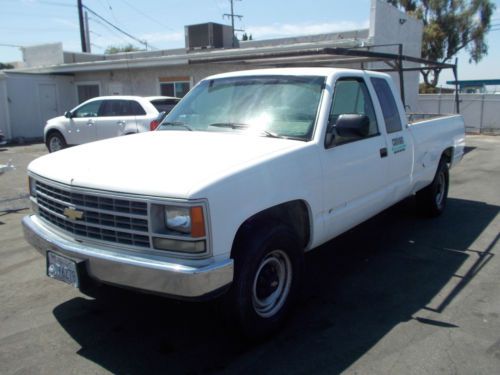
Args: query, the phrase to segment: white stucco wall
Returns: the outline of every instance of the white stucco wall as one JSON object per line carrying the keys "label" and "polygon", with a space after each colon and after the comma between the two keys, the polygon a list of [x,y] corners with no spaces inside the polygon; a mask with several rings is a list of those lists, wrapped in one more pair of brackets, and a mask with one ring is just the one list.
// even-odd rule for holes
{"label": "white stucco wall", "polygon": [[26,67],[36,67],[60,64],[64,62],[63,44],[59,42],[60,43],[55,43],[32,46],[26,47],[22,47],[23,60]]}
{"label": "white stucco wall", "polygon": [[8,140],[10,137],[9,116],[9,112],[7,96],[7,84],[6,79],[4,75],[0,73],[0,129]]}
{"label": "white stucco wall", "polygon": [[42,137],[44,125],[48,119],[44,114],[48,111],[40,105],[40,85],[55,85],[56,95],[56,104],[55,111],[59,116],[66,110],[76,105],[76,101],[73,78],[69,76],[40,75],[11,73],[6,75],[6,83],[8,95],[8,112],[10,116],[10,134],[9,138],[24,138],[29,139]]}
{"label": "white stucco wall", "polygon": [[207,76],[214,74],[238,70],[249,69],[248,66],[224,64],[197,64],[193,65],[176,66],[161,68],[149,68],[117,70],[100,72],[76,73],[74,79],[75,83],[91,82],[100,84],[101,95],[112,95],[116,83],[121,83],[123,89],[121,95],[134,95],[147,96],[160,94],[160,77],[190,77],[192,86]]}
{"label": "white stucco wall", "polygon": [[[369,37],[374,45],[393,44],[403,44],[403,54],[415,57],[421,57],[421,48],[423,28],[423,23],[420,21],[411,17],[400,11],[395,7],[382,0],[372,0],[370,16],[370,28]],[[418,98],[419,72],[405,72],[404,75],[406,104],[413,109],[417,106]],[[398,53],[398,46],[388,46],[375,49],[378,52]],[[381,63],[373,63],[370,68],[388,68],[387,64]],[[399,91],[399,77],[397,72],[391,74]],[[416,64],[405,62],[403,67],[416,67]]]}

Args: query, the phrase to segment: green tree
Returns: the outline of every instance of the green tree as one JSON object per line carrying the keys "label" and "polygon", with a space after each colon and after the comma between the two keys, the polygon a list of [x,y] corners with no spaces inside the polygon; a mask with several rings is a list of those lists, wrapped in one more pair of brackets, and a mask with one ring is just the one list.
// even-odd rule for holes
{"label": "green tree", "polygon": [[[496,6],[489,0],[386,0],[391,4],[422,21],[424,25],[422,45],[422,57],[427,59],[444,63],[449,61],[460,51],[464,49],[469,53],[469,62],[478,63],[488,52],[488,46],[485,38],[490,28],[492,15]],[[422,73],[426,85],[434,87],[437,85],[441,69],[434,69]]]}
{"label": "green tree", "polygon": [[142,49],[136,47],[131,44],[126,44],[128,45],[120,46],[108,46],[105,51],[104,53],[107,54],[113,54],[125,52],[129,52],[142,51]]}
{"label": "green tree", "polygon": [[12,69],[15,67],[11,64],[5,63],[1,63],[0,61],[0,70],[7,69]]}

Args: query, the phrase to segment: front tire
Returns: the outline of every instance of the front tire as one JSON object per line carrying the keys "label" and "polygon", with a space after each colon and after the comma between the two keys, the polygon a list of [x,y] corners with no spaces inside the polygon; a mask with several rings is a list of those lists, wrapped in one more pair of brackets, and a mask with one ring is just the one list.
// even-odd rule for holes
{"label": "front tire", "polygon": [[434,179],[430,185],[416,193],[417,205],[421,212],[430,217],[436,217],[442,214],[446,206],[449,186],[449,171],[448,166],[444,158],[441,158]]}
{"label": "front tire", "polygon": [[58,151],[63,149],[67,147],[67,145],[63,136],[58,132],[53,132],[48,135],[46,142],[46,145],[50,153]]}
{"label": "front tire", "polygon": [[300,241],[294,233],[285,225],[268,223],[243,235],[238,242],[235,257],[235,278],[229,296],[234,318],[241,331],[249,339],[261,339],[277,331],[283,324],[298,294],[301,282],[303,270],[303,250],[299,245]]}

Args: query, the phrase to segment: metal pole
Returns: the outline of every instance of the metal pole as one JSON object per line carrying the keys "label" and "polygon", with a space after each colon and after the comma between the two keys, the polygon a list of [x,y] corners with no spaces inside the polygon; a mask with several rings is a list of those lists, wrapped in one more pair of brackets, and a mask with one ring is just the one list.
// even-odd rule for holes
{"label": "metal pole", "polygon": [[86,51],[90,53],[91,53],[91,50],[90,33],[88,19],[88,12],[85,12],[84,16],[85,32]]}
{"label": "metal pole", "polygon": [[455,63],[453,67],[453,72],[455,80],[455,95],[456,113],[458,114],[460,113],[459,88],[458,77],[457,66],[458,62],[458,58],[456,58],[455,61]]}
{"label": "metal pole", "polygon": [[401,99],[403,103],[403,106],[406,107],[405,96],[404,84],[403,63],[403,57],[402,59],[403,53],[403,48],[402,44],[399,44],[398,47],[399,51],[398,64],[398,69],[400,85],[400,91]]}
{"label": "metal pole", "polygon": [[232,35],[232,46],[234,49],[235,45],[235,36],[234,19],[234,13],[233,0],[230,0],[231,8],[231,17]]}
{"label": "metal pole", "polygon": [[77,0],[78,13],[79,17],[80,33],[81,42],[82,52],[88,52],[87,49],[85,38],[85,32],[83,15],[83,11],[82,0]]}

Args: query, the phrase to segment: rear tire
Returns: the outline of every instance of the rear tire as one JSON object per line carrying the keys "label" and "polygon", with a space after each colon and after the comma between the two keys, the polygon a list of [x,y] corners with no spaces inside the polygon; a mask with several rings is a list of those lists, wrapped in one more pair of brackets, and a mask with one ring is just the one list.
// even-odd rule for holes
{"label": "rear tire", "polygon": [[63,149],[67,147],[67,145],[63,136],[58,132],[53,132],[48,135],[46,142],[46,145],[50,153],[58,151]]}
{"label": "rear tire", "polygon": [[417,205],[420,211],[424,214],[431,217],[436,217],[442,214],[446,206],[449,184],[449,173],[448,166],[444,158],[441,158],[434,179],[430,185],[416,193]]}
{"label": "rear tire", "polygon": [[282,224],[267,223],[247,233],[239,239],[235,253],[235,278],[229,296],[229,306],[232,311],[232,317],[242,333],[249,339],[258,340],[266,337],[280,329],[284,322],[299,293],[303,270],[303,250],[299,245],[300,241],[291,229]]}

